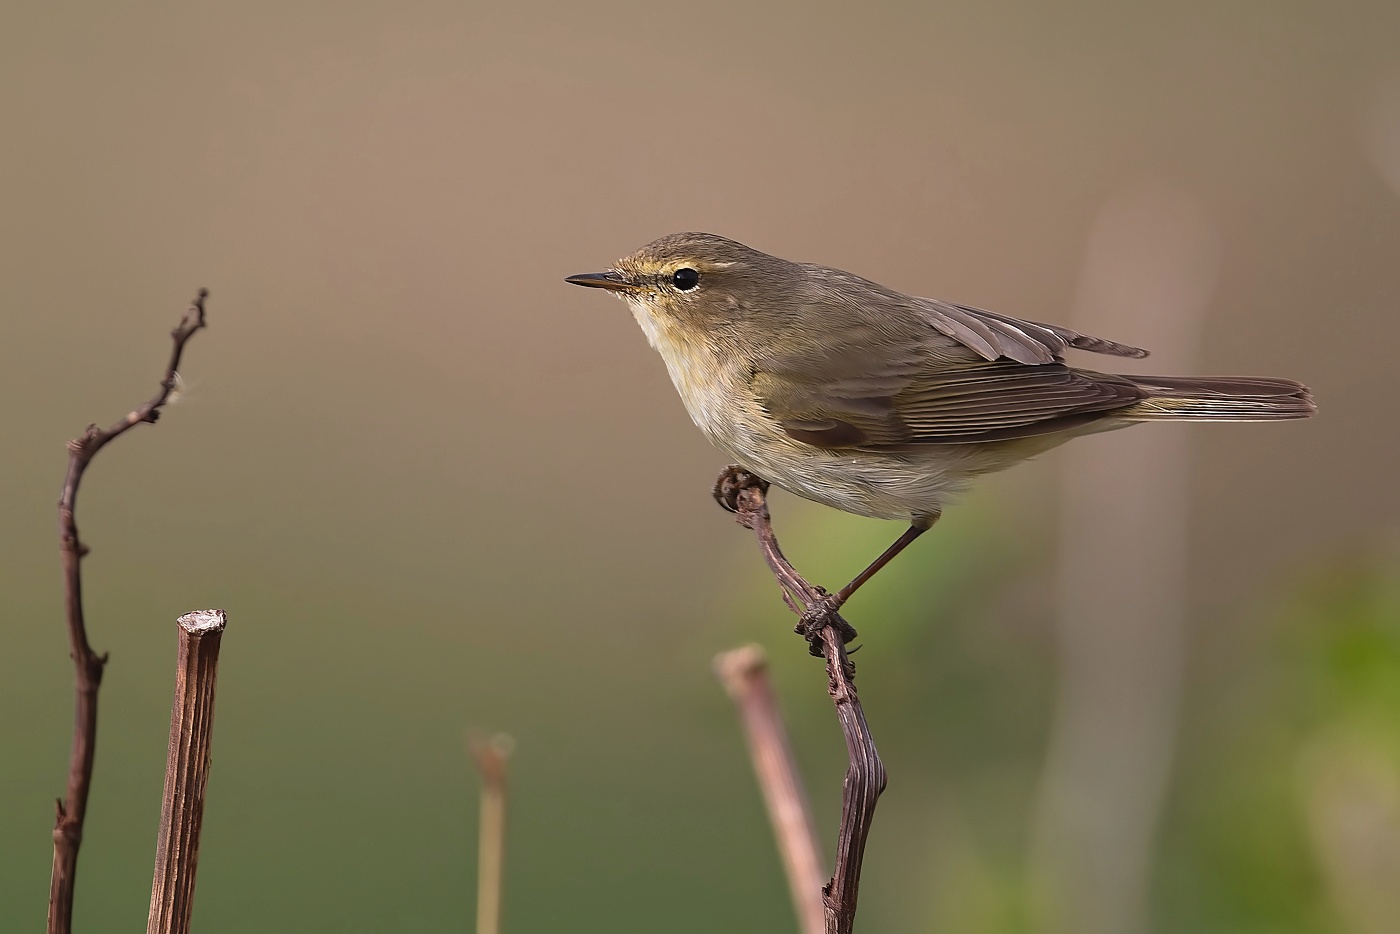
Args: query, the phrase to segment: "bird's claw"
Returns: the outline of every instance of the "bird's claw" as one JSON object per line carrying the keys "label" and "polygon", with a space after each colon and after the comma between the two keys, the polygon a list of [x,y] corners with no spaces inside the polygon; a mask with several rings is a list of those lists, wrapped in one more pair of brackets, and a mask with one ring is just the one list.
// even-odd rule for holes
{"label": "bird's claw", "polygon": [[737,514],[739,510],[739,496],[746,489],[755,488],[765,494],[769,487],[768,482],[737,465],[729,465],[718,477],[713,487],[712,494],[717,503],[727,511]]}
{"label": "bird's claw", "polygon": [[843,646],[856,639],[857,632],[838,612],[841,604],[837,602],[836,595],[822,591],[819,597],[808,606],[800,615],[794,630],[808,641],[811,654],[815,656],[823,656],[823,634],[826,629],[831,628],[841,640]]}

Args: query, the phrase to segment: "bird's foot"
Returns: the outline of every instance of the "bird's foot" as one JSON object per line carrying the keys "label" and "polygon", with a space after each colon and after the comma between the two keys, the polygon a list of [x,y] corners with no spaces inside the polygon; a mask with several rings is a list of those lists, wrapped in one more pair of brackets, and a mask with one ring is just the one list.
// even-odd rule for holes
{"label": "bird's foot", "polygon": [[718,477],[713,487],[712,494],[717,503],[726,510],[736,514],[740,512],[739,498],[744,490],[752,488],[766,494],[769,487],[768,482],[737,465],[729,465]]}
{"label": "bird's foot", "polygon": [[816,656],[823,656],[823,633],[829,628],[840,638],[843,645],[848,644],[856,638],[857,632],[838,612],[841,605],[836,594],[831,594],[819,588],[820,592],[818,599],[811,603],[800,615],[794,630],[808,641],[810,653]]}

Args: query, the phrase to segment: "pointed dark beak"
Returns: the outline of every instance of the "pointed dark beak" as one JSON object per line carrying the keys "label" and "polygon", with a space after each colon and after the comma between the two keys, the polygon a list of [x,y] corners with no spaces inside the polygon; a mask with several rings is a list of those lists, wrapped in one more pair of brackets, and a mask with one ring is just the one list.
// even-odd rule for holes
{"label": "pointed dark beak", "polygon": [[565,281],[576,285],[622,292],[636,290],[638,286],[630,282],[619,273],[612,270],[596,273],[579,274],[567,277]]}

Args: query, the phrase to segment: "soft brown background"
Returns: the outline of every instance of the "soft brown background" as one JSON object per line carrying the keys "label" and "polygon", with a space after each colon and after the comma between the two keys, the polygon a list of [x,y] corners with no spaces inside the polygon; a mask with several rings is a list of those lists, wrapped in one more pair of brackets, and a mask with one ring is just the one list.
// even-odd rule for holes
{"label": "soft brown background", "polygon": [[[63,788],[72,700],[59,600],[54,514],[66,440],[90,421],[109,423],[153,390],[171,326],[198,285],[210,287],[210,328],[190,345],[185,400],[100,455],[80,503],[92,641],[112,654],[76,917],[81,930],[139,927],[149,881],[177,614],[207,604],[229,609],[196,923],[204,930],[430,931],[471,917],[475,788],[460,737],[469,724],[516,735],[506,922],[510,930],[784,930],[789,908],[738,735],[707,666],[714,651],[756,638],[785,660],[783,684],[826,833],[837,798],[840,752],[819,687],[746,538],[712,505],[707,489],[722,461],[690,425],[657,360],[620,304],[563,284],[668,231],[712,230],[786,257],[836,264],[901,288],[1046,320],[1072,322],[1092,225],[1113,199],[1162,185],[1201,206],[1219,243],[1218,274],[1195,357],[1161,364],[1298,377],[1313,386],[1323,410],[1313,422],[1193,433],[1189,603],[1195,632],[1221,625],[1310,567],[1384,542],[1398,527],[1394,353],[1400,318],[1400,175],[1384,154],[1400,133],[1400,8],[1391,3],[935,4],[447,4],[9,4],[0,15],[0,366],[6,441],[0,464],[0,928],[35,930],[43,917],[52,799]],[[865,930],[924,930],[936,887],[957,875],[931,853],[920,765],[997,754],[955,743],[959,686],[948,682],[936,709],[912,704],[879,673],[896,660],[881,617],[853,605],[871,721],[885,726],[893,782],[876,827],[863,895]],[[981,515],[1025,553],[985,583],[1033,608],[1049,602],[1057,454],[991,483]],[[779,520],[830,534],[830,545],[793,539],[790,552],[842,577],[896,528],[833,518],[779,496]],[[987,684],[1042,709],[1048,684],[991,664]],[[976,528],[967,520],[907,561],[914,576]],[[1042,646],[1045,620],[1025,617],[1001,636]],[[915,630],[927,604],[908,601],[895,611]],[[1130,343],[1143,335],[1108,322],[1098,329]],[[1021,774],[1035,776],[1036,727]],[[1015,920],[955,928],[1018,929]]]}

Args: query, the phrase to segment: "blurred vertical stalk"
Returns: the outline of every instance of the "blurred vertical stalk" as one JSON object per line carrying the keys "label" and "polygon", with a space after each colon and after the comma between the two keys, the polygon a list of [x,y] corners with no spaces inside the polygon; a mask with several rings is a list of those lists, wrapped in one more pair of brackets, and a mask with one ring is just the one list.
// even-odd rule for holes
{"label": "blurred vertical stalk", "polygon": [[788,879],[801,934],[822,934],[826,929],[822,890],[826,880],[816,828],[769,674],[765,655],[759,645],[749,645],[719,654],[714,661],[715,672],[739,711],[755,770]]}
{"label": "blurred vertical stalk", "polygon": [[[1166,423],[1074,442],[1062,451],[1062,511],[1058,577],[1058,694],[1038,805],[1032,871],[1040,931],[1080,934],[1140,934],[1150,929],[1148,895],[1159,816],[1171,770],[1182,678],[1186,615],[1190,439],[1185,426]],[[1138,372],[1192,372],[1219,261],[1218,237],[1206,213],[1185,194],[1156,186],[1133,190],[1109,202],[1099,214],[1088,243],[1075,328],[1149,347],[1155,354]]]}
{"label": "blurred vertical stalk", "polygon": [[515,744],[508,735],[498,734],[487,740],[472,738],[468,745],[482,780],[480,799],[477,902],[476,934],[499,934],[502,896],[505,840],[506,764]]}

